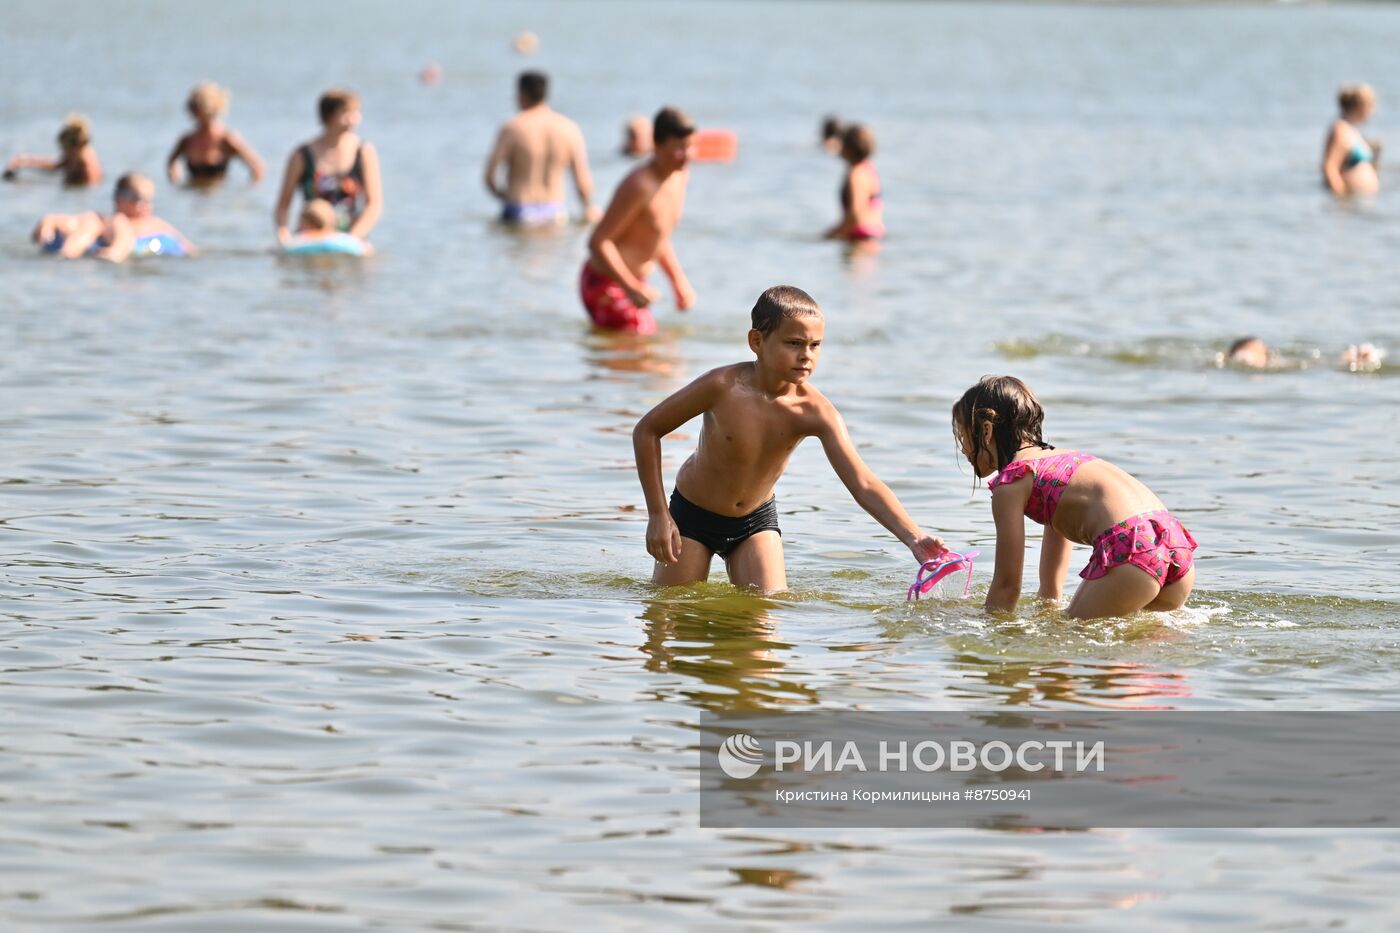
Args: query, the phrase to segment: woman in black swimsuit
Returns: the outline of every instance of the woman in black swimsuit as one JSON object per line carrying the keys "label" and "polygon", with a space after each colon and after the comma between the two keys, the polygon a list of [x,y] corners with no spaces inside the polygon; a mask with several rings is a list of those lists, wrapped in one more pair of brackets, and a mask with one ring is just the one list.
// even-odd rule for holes
{"label": "woman in black swimsuit", "polygon": [[194,186],[205,186],[217,183],[223,179],[233,158],[240,158],[248,168],[253,183],[257,183],[263,175],[264,165],[257,153],[235,132],[222,124],[221,117],[227,106],[229,96],[226,90],[210,82],[202,82],[192,91],[187,102],[187,109],[198,124],[194,130],[179,139],[167,160],[167,175],[173,183],[178,183],[178,163],[183,160],[188,183]]}
{"label": "woman in black swimsuit", "polygon": [[382,193],[377,153],[372,144],[362,141],[355,132],[361,117],[358,98],[352,92],[334,88],[321,96],[318,107],[323,130],[320,136],[293,150],[287,162],[274,214],[279,241],[286,243],[290,235],[287,222],[295,192],[300,191],[305,202],[319,199],[329,202],[336,212],[338,229],[364,240],[374,226],[382,210]]}

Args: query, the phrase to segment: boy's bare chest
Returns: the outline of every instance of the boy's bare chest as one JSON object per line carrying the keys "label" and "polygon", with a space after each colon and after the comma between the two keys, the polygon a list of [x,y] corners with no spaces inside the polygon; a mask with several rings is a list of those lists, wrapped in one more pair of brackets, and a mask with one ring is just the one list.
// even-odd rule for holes
{"label": "boy's bare chest", "polygon": [[644,213],[645,221],[655,232],[664,234],[673,229],[678,224],[683,210],[684,190],[677,187],[672,187],[668,180],[649,201],[647,209]]}
{"label": "boy's bare chest", "polygon": [[727,459],[737,462],[753,463],[774,458],[786,458],[802,439],[810,433],[806,428],[806,419],[791,407],[770,403],[758,405],[741,403],[719,406],[707,415],[705,426],[705,440],[714,447],[723,449]]}

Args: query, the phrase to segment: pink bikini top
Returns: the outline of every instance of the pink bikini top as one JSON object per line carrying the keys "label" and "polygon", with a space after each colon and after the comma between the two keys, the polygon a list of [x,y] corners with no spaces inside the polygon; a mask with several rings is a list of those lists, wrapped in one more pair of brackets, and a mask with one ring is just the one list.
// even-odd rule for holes
{"label": "pink bikini top", "polygon": [[1014,482],[1028,475],[1034,476],[1024,515],[1041,525],[1051,524],[1060,499],[1077,469],[1084,463],[1097,459],[1094,455],[1081,452],[1067,452],[1031,461],[1014,461],[1006,466],[988,484],[989,489],[995,490],[999,486]]}

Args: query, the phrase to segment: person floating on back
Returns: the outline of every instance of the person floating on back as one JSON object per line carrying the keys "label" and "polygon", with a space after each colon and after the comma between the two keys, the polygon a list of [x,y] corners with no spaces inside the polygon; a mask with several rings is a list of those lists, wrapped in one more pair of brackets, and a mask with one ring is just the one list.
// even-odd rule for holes
{"label": "person floating on back", "polygon": [[167,176],[172,183],[180,182],[179,163],[183,160],[187,182],[193,186],[207,186],[222,181],[232,160],[238,158],[246,165],[253,183],[257,183],[264,175],[264,165],[257,153],[234,131],[223,124],[221,118],[228,106],[229,92],[211,82],[202,82],[193,89],[186,103],[187,110],[196,123],[195,129],[179,138],[167,159]]}
{"label": "person floating on back", "polygon": [[840,193],[842,216],[839,222],[825,232],[825,238],[853,241],[872,241],[884,237],[883,204],[879,178],[871,158],[875,150],[875,136],[869,128],[861,124],[853,124],[843,129],[840,155],[848,166]]}
{"label": "person floating on back", "polygon": [[1322,164],[1323,182],[1334,195],[1341,196],[1375,193],[1380,188],[1377,171],[1380,146],[1378,141],[1366,139],[1361,133],[1360,126],[1367,121],[1375,109],[1376,97],[1372,88],[1365,84],[1348,84],[1338,91],[1339,116],[1330,127]]}
{"label": "person floating on back", "polygon": [[653,156],[623,179],[589,240],[589,256],[580,274],[580,291],[583,304],[593,323],[601,328],[644,334],[655,333],[656,323],[649,308],[660,296],[646,281],[653,267],[659,265],[672,284],[678,309],[684,311],[692,306],[696,297],[671,244],[671,234],[681,217],[687,183],[690,142],[696,127],[684,113],[668,106],[657,113],[653,121]]}
{"label": "person floating on back", "polygon": [[[713,554],[724,559],[732,583],[774,593],[787,587],[774,488],[796,446],[806,437],[819,437],[829,462],[858,504],[901,541],[921,564],[946,550],[940,538],[925,535],[904,510],[897,498],[862,461],[836,407],[810,383],[824,337],[824,318],[819,306],[806,292],[791,286],[775,286],[764,291],[752,310],[748,344],[756,360],[713,369],[657,405],[638,422],[633,433],[636,464],[649,515],[645,547],[655,559],[653,583],[674,585],[707,580]],[[696,450],[679,469],[668,508],[661,466],[661,439],[700,415],[704,419]]]}
{"label": "person floating on back", "polygon": [[[567,222],[563,174],[566,168],[571,172],[586,222],[594,223],[600,214],[593,203],[593,183],[589,171],[583,135],[574,122],[551,108],[546,102],[548,87],[548,76],[536,71],[527,71],[518,76],[517,103],[521,111],[502,127],[485,167],[485,187],[502,203],[501,218],[504,223],[537,226]],[[497,174],[502,163],[506,170],[505,188],[498,185]]]}
{"label": "person floating on back", "polygon": [[997,538],[994,572],[985,605],[990,610],[1013,610],[1019,601],[1025,554],[1025,516],[1044,526],[1040,570],[1040,597],[1059,601],[1073,543],[1090,545],[1094,550],[1066,612],[1072,617],[1093,618],[1125,615],[1140,610],[1171,611],[1184,605],[1193,587],[1195,539],[1144,484],[1110,463],[1082,451],[1058,451],[1042,439],[1044,411],[1027,385],[1012,376],[987,376],[966,391],[952,409],[953,434],[978,478],[997,473],[989,483]]}
{"label": "person floating on back", "polygon": [[196,250],[172,225],[152,213],[155,188],[151,179],[138,173],[128,173],[119,178],[114,193],[114,213],[105,217],[93,211],[75,215],[50,214],[43,217],[35,227],[32,238],[42,250],[66,258],[89,256],[119,263],[131,256],[184,256],[193,254]]}
{"label": "person floating on back", "polygon": [[62,172],[64,185],[83,186],[100,183],[102,176],[101,165],[91,142],[91,128],[85,117],[77,113],[69,115],[57,136],[60,152],[57,158],[28,154],[17,154],[7,162],[3,175],[6,180],[15,180],[20,169],[30,168],[51,172]]}
{"label": "person floating on back", "polygon": [[295,149],[288,158],[274,214],[279,242],[286,243],[290,236],[288,218],[294,194],[299,190],[306,202],[320,198],[330,203],[337,216],[337,229],[366,240],[382,212],[383,200],[378,156],[373,145],[362,141],[354,132],[361,119],[359,98],[349,90],[333,89],[323,94],[317,105],[323,131],[319,137]]}

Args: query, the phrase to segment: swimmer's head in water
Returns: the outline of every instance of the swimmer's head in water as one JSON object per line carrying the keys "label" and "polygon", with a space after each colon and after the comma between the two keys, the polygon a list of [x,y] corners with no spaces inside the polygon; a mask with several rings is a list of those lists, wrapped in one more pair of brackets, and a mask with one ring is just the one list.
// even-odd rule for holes
{"label": "swimmer's head in water", "polygon": [[1376,99],[1375,93],[1370,85],[1361,83],[1343,85],[1339,90],[1337,96],[1339,108],[1343,117],[1359,121],[1363,121],[1368,118],[1375,109]]}
{"label": "swimmer's head in water", "polygon": [[337,228],[337,216],[334,208],[328,200],[317,198],[306,203],[299,217],[299,229],[304,232],[320,232],[333,230]]}
{"label": "swimmer's head in water", "polygon": [[89,144],[91,140],[90,126],[86,118],[80,114],[72,113],[67,118],[57,137],[60,147],[65,151],[72,151],[81,149]]}
{"label": "swimmer's head in water", "polygon": [[1269,362],[1269,349],[1262,339],[1250,336],[1236,340],[1229,348],[1226,355],[1226,362],[1253,368],[1265,368]]}
{"label": "swimmer's head in water", "polygon": [[872,157],[876,148],[875,134],[868,127],[862,124],[852,124],[844,129],[841,140],[841,156],[854,165]]}
{"label": "swimmer's head in water", "polygon": [[548,93],[548,76],[542,72],[532,70],[523,72],[519,76],[517,82],[517,91],[520,107],[525,108],[535,106],[545,101]]}
{"label": "swimmer's head in water", "polygon": [[651,122],[642,116],[632,116],[624,128],[624,154],[631,156],[639,156],[649,154],[653,147]]}
{"label": "swimmer's head in water", "polygon": [[813,298],[803,290],[793,286],[780,285],[771,287],[761,294],[751,313],[752,329],[765,337],[774,332],[784,320],[797,317],[822,317],[822,311]]}
{"label": "swimmer's head in water", "polygon": [[114,200],[117,211],[128,216],[138,216],[150,213],[155,193],[155,187],[151,179],[140,173],[130,172],[122,175],[117,181],[114,193]]}
{"label": "swimmer's head in water", "polygon": [[221,115],[227,108],[230,96],[227,90],[212,82],[199,83],[191,92],[186,103],[188,112],[197,119],[211,120]]}
{"label": "swimmer's head in water", "polygon": [[348,114],[358,115],[360,110],[360,102],[358,97],[354,92],[341,88],[334,88],[322,94],[318,101],[318,113],[322,124],[328,126],[338,119]]}
{"label": "swimmer's head in water", "polygon": [[952,408],[952,423],[954,436],[977,477],[981,477],[1003,468],[1014,460],[1018,451],[1028,445],[1047,447],[1042,436],[1044,411],[1030,388],[1019,379],[1009,376],[986,376],[965,392]]}

